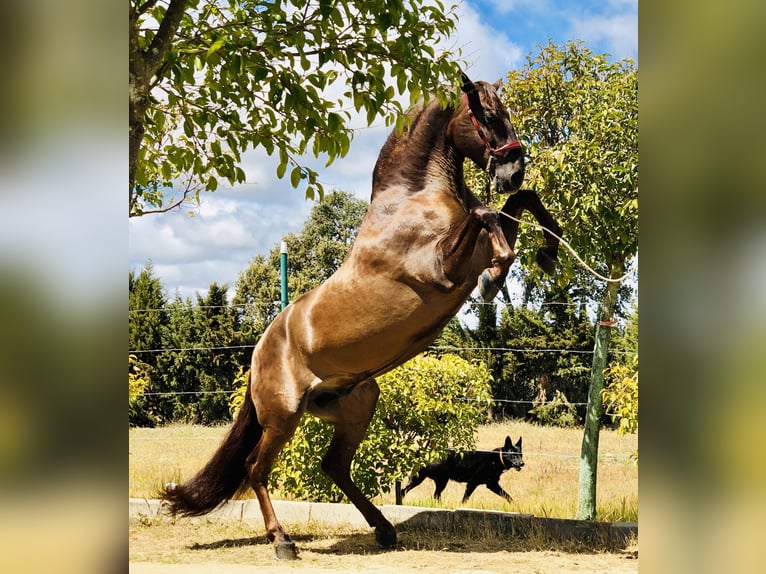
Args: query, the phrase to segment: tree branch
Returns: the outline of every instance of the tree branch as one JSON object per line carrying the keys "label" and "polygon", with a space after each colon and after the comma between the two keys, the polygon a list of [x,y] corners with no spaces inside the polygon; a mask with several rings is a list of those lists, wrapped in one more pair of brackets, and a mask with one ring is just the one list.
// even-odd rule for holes
{"label": "tree branch", "polygon": [[175,36],[182,18],[186,9],[188,0],[170,0],[170,4],[160,25],[159,29],[145,55],[145,60],[146,68],[150,76],[155,73],[164,59],[170,47],[172,41]]}
{"label": "tree branch", "polygon": [[153,7],[157,2],[157,0],[147,0],[147,1],[143,3],[140,7],[136,8],[136,12],[139,14],[143,14],[145,13]]}
{"label": "tree branch", "polygon": [[129,213],[129,217],[134,217],[159,213],[165,213],[179,207],[190,199],[189,197],[195,189],[197,184],[193,184],[191,180],[189,180],[181,198],[171,204],[157,209],[149,210],[142,210],[139,212],[131,209]]}

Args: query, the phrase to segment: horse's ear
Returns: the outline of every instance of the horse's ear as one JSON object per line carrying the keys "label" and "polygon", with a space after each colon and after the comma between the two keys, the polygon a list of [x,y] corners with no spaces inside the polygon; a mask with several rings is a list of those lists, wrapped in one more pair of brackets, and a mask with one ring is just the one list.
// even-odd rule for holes
{"label": "horse's ear", "polygon": [[462,80],[463,84],[461,88],[464,93],[469,93],[475,91],[475,87],[473,83],[463,71],[462,75]]}
{"label": "horse's ear", "polygon": [[503,83],[502,82],[502,77],[495,82],[491,85],[498,91],[502,88]]}
{"label": "horse's ear", "polygon": [[462,73],[463,84],[461,88],[466,95],[468,101],[468,105],[471,111],[475,115],[481,115],[481,104],[478,92],[476,87],[472,81],[468,77],[465,73]]}

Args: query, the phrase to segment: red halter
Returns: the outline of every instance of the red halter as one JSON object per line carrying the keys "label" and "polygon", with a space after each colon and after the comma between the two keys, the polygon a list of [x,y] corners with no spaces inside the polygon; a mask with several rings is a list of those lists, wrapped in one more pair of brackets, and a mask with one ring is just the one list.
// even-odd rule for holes
{"label": "red halter", "polygon": [[472,110],[471,109],[467,93],[463,93],[469,115],[475,128],[491,156],[503,156],[513,149],[517,149],[522,147],[520,142],[518,140],[506,144],[498,148],[493,148],[481,127]]}

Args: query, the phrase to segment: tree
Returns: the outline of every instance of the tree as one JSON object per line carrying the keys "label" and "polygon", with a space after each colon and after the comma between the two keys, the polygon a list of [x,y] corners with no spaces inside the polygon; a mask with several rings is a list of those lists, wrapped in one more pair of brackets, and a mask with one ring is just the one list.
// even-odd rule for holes
{"label": "tree", "polygon": [[[166,309],[166,300],[161,281],[153,275],[153,266],[149,263],[137,274],[131,270],[129,276],[129,350],[137,355],[143,379],[149,380],[149,384],[144,387],[143,392],[160,392],[163,388],[163,378],[158,374],[162,372],[158,367],[158,354],[153,351],[163,348],[165,331],[170,319]],[[129,420],[130,424],[144,426],[157,424],[158,420],[149,400],[145,394],[137,396],[130,410]]]}
{"label": "tree", "polygon": [[132,269],[129,273],[129,347],[131,351],[137,351],[157,349],[161,347],[162,343],[163,328],[168,322],[168,316],[165,309],[166,299],[160,279],[154,276],[152,264],[148,263],[137,275]]}
{"label": "tree", "polygon": [[196,393],[199,389],[199,379],[201,359],[200,351],[193,349],[198,346],[199,335],[195,309],[190,298],[183,299],[177,292],[175,298],[166,306],[169,320],[164,333],[163,346],[166,350],[157,357],[157,362],[161,380],[155,383],[156,388],[161,394],[156,395],[151,402],[154,415],[159,421],[164,422],[183,420],[188,421],[193,419],[190,412],[194,403],[199,397]]}
{"label": "tree", "polygon": [[[638,432],[638,356],[636,353],[629,363],[613,363],[604,373],[610,383],[602,390],[602,396],[606,411],[618,424],[617,430],[619,435]],[[637,451],[634,456],[637,462]]]}
{"label": "tree", "polygon": [[[632,310],[624,330],[616,340],[614,346],[619,353],[614,361],[610,362],[609,368],[605,372],[607,384],[602,393],[605,411],[617,424],[617,429],[619,434],[634,433],[638,431],[638,302],[634,299]],[[638,450],[632,455],[636,463],[638,462]]]}
{"label": "tree", "polygon": [[164,331],[163,346],[166,350],[157,357],[157,374],[154,389],[159,393],[147,403],[157,422],[183,421],[206,424],[220,423],[229,420],[227,395],[239,366],[245,363],[251,351],[248,347],[235,348],[242,343],[238,313],[227,303],[227,286],[213,282],[205,295],[196,294],[196,304],[189,298],[183,299],[178,295],[167,305],[168,323]]}
{"label": "tree", "polygon": [[368,125],[381,115],[388,125],[403,125],[402,105],[396,98],[408,92],[411,104],[431,92],[443,99],[448,97],[440,83],[454,84],[460,76],[459,67],[448,50],[437,54],[434,47],[455,29],[455,6],[446,11],[441,1],[415,0],[242,0],[131,0],[129,10],[129,215],[133,216],[170,210],[188,199],[198,199],[200,191],[215,191],[223,179],[231,185],[244,182],[246,175],[240,165],[244,151],[260,147],[280,158],[276,172],[280,178],[289,173],[293,188],[305,183],[307,198],[324,192],[315,171],[301,164],[301,156],[308,152],[327,158],[327,164],[347,153],[353,134],[350,106],[365,116]]}
{"label": "tree", "polygon": [[197,296],[196,319],[200,360],[198,368],[198,388],[202,393],[194,404],[193,421],[205,424],[228,422],[229,416],[227,392],[231,390],[231,381],[235,378],[238,367],[245,363],[252,349],[225,348],[241,345],[237,313],[227,303],[227,285],[220,286],[215,282],[210,285],[206,297]]}
{"label": "tree", "polygon": [[[322,283],[341,265],[352,244],[368,206],[367,202],[347,192],[337,190],[326,196],[313,207],[303,228],[298,235],[291,234],[285,237],[289,254],[288,295],[291,300]],[[279,245],[275,245],[270,251],[268,256],[258,255],[254,257],[247,269],[241,272],[236,282],[236,293],[233,300],[233,304],[243,306],[243,335],[248,342],[256,340],[280,310]]]}
{"label": "tree", "polygon": [[[551,286],[548,296],[537,309],[531,304],[505,308],[502,313],[499,331],[501,346],[516,350],[503,353],[503,369],[501,382],[495,384],[493,391],[495,398],[526,402],[509,404],[503,407],[505,412],[517,416],[533,417],[543,423],[571,425],[581,420],[570,403],[584,402],[587,392],[589,377],[589,352],[593,346],[593,330],[583,306],[579,306],[572,300],[568,289]],[[557,397],[559,405],[548,406],[544,403]],[[567,416],[559,421],[556,415],[559,410]],[[534,405],[531,410],[528,400]]]}
{"label": "tree", "polygon": [[[629,263],[637,254],[638,190],[637,99],[637,71],[630,59],[611,64],[606,55],[595,55],[578,43],[569,43],[561,48],[549,43],[535,57],[529,56],[523,69],[509,73],[504,96],[531,160],[527,172],[527,185],[538,192],[563,227],[565,236],[575,250],[595,265],[601,274],[613,279],[622,277]],[[589,519],[595,517],[596,477],[599,421],[603,413],[601,397],[610,335],[620,283],[609,281],[603,289],[597,319],[588,405],[581,457],[580,496],[577,517]],[[566,283],[572,275],[572,263],[564,259],[559,281]]]}

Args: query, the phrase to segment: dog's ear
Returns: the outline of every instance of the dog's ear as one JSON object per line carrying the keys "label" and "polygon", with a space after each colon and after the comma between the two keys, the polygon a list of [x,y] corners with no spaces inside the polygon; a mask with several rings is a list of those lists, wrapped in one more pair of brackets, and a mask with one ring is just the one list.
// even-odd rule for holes
{"label": "dog's ear", "polygon": [[510,436],[507,436],[505,441],[504,450],[508,451],[512,449],[513,445],[512,438],[511,440]]}
{"label": "dog's ear", "polygon": [[520,435],[520,437],[515,446],[516,446],[517,449],[521,450],[522,446],[522,438]]}

